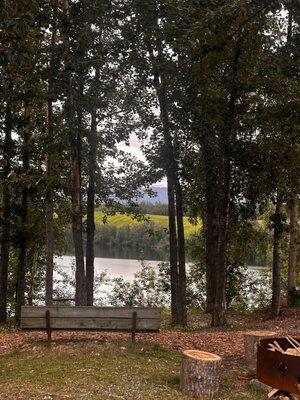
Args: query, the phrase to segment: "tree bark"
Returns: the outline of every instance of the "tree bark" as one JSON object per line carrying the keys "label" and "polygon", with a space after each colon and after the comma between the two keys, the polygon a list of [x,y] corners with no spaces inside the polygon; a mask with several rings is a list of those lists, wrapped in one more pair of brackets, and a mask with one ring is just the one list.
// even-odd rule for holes
{"label": "tree bark", "polygon": [[[88,136],[88,144],[89,148],[88,161],[88,170],[89,178],[87,194],[87,231],[86,254],[86,276],[87,298],[87,305],[92,307],[93,303],[94,281],[94,240],[95,222],[94,218],[95,204],[95,172],[97,167],[96,162],[97,133],[97,120],[96,107],[93,106],[91,113],[91,127]],[[96,68],[95,77],[95,81],[97,82],[99,78],[99,68]]]}
{"label": "tree bark", "polygon": [[[181,189],[178,173],[178,163],[175,156],[170,124],[168,97],[164,66],[165,62],[163,51],[163,42],[160,29],[158,22],[162,9],[158,9],[159,3],[153,2],[149,3],[149,8],[146,12],[144,6],[141,1],[139,11],[143,16],[143,21],[145,42],[148,50],[153,72],[153,84],[159,104],[161,125],[162,124],[163,143],[162,156],[163,156],[164,168],[167,178],[168,202],[169,235],[170,251],[170,266],[171,288],[171,304],[172,324],[186,325],[186,305],[185,250],[183,220],[183,209]],[[149,17],[153,22],[152,30],[149,33]],[[153,35],[154,28],[155,43],[154,46],[151,40],[151,35]],[[154,50],[158,54],[154,55]],[[148,13],[150,9],[150,16]]]}
{"label": "tree bark", "polygon": [[[169,256],[170,266],[171,292],[171,323],[174,325],[180,324],[183,319],[180,315],[179,303],[180,301],[179,286],[178,253],[177,233],[176,218],[177,213],[176,208],[176,181],[177,181],[174,162],[174,153],[170,130],[170,126],[166,90],[164,83],[164,77],[160,70],[159,71],[156,65],[157,61],[153,54],[153,50],[149,44],[149,53],[152,61],[154,80],[154,85],[159,103],[160,113],[160,118],[162,126],[164,142],[163,147],[163,154],[164,168],[166,173],[167,179],[168,207],[168,217],[169,239],[170,252]],[[161,58],[161,48],[159,53]]]}
{"label": "tree bark", "polygon": [[200,400],[205,400],[214,399],[219,390],[221,358],[215,354],[194,350],[187,350],[183,352],[183,358],[181,367],[180,382],[180,387],[183,393],[189,396],[194,397]]}
{"label": "tree bark", "polygon": [[274,217],[274,224],[273,247],[273,273],[272,279],[273,277],[272,286],[272,316],[275,317],[279,316],[280,310],[281,285],[281,244],[283,231],[282,220],[282,214],[281,216],[282,208],[282,203],[280,199],[277,199],[276,203],[276,207]]}
{"label": "tree bark", "polygon": [[[46,285],[45,302],[46,306],[51,306],[53,303],[53,273],[54,265],[53,261],[54,251],[54,236],[53,215],[54,211],[52,182],[53,178],[52,173],[52,156],[49,151],[46,157],[46,178],[47,182],[46,197],[46,260]],[[47,108],[47,125],[48,137],[50,138],[53,132],[52,117],[52,101],[48,101]]]}
{"label": "tree bark", "polygon": [[178,305],[179,309],[179,324],[183,326],[187,326],[187,317],[186,294],[186,268],[185,245],[185,241],[183,216],[183,202],[181,186],[177,175],[176,190],[175,189],[176,197],[176,211],[177,231],[178,253],[178,281],[179,303]]}
{"label": "tree bark", "polygon": [[66,99],[65,104],[67,124],[69,136],[70,150],[71,178],[72,219],[72,227],[73,239],[75,250],[76,271],[75,274],[76,283],[75,300],[75,305],[78,306],[86,305],[86,281],[84,261],[83,244],[82,221],[81,196],[81,181],[80,177],[81,173],[80,168],[81,163],[79,151],[77,131],[75,121],[75,113],[73,87],[73,69],[70,51],[69,34],[70,27],[69,18],[69,0],[63,0],[64,21],[63,26],[64,58],[65,63],[66,93]]}
{"label": "tree bark", "polygon": [[47,113],[47,134],[48,148],[46,156],[46,181],[47,183],[45,204],[46,212],[46,285],[45,302],[46,306],[51,306],[53,303],[53,274],[54,264],[53,260],[54,254],[54,229],[53,218],[54,210],[53,187],[53,172],[52,168],[53,160],[51,145],[53,138],[53,109],[54,87],[54,75],[55,73],[54,56],[53,52],[56,40],[56,33],[57,29],[56,14],[57,3],[54,1],[51,40],[50,71],[49,75],[48,88]]}
{"label": "tree bark", "polygon": [[[169,216],[169,229],[175,229],[172,235],[170,230],[170,246],[172,241],[172,251],[170,247],[171,282],[172,287],[172,268],[173,270],[173,280],[177,275],[176,280],[173,284],[175,293],[176,286],[176,295],[174,292],[174,309],[176,303],[177,312],[172,319],[173,324],[177,324],[185,326],[187,323],[186,298],[186,277],[185,254],[185,244],[183,220],[183,205],[182,192],[178,174],[178,164],[174,152],[174,148],[171,135],[170,126],[166,82],[163,69],[164,59],[160,34],[158,32],[157,41],[158,62],[159,66],[157,69],[155,62],[155,86],[159,103],[161,120],[163,128],[165,168],[168,179],[168,183],[172,188],[174,200],[175,210],[172,205]],[[173,262],[173,267],[171,263],[171,257]],[[170,221],[174,217],[174,221]]]}
{"label": "tree bark", "polygon": [[19,235],[19,249],[18,264],[17,273],[16,296],[16,305],[15,314],[16,322],[19,326],[21,314],[21,308],[25,303],[25,299],[24,295],[25,291],[26,266],[27,252],[27,241],[28,243],[27,232],[28,208],[28,191],[26,183],[26,179],[28,175],[29,167],[29,153],[28,149],[29,139],[29,134],[25,128],[23,133],[24,137],[24,141],[22,151],[23,175],[24,180],[22,193],[21,198],[21,225]]}
{"label": "tree bark", "polygon": [[[289,206],[290,228],[289,240],[288,261],[288,288],[287,303],[289,307],[294,306],[294,295],[295,289],[297,285],[297,264],[298,242],[298,199],[296,195]],[[293,25],[294,15],[293,4],[287,5],[289,13],[288,14],[287,41],[287,45],[290,46],[292,42],[293,32]],[[289,57],[292,57],[291,53]],[[300,181],[298,180],[298,186]]]}
{"label": "tree bark", "polygon": [[217,182],[217,178],[216,169],[217,163],[213,141],[213,134],[207,124],[201,124],[201,138],[202,153],[205,177],[205,258],[206,280],[206,311],[212,314],[214,298],[215,290],[215,283],[218,254],[219,226],[218,217],[217,198],[218,194],[216,190]]}
{"label": "tree bark", "polygon": [[3,168],[2,189],[3,197],[2,201],[3,205],[2,235],[1,236],[0,273],[0,323],[5,323],[7,316],[7,293],[8,277],[10,233],[11,225],[10,220],[11,210],[10,189],[8,177],[11,169],[11,165],[12,149],[13,147],[11,135],[12,129],[12,116],[11,107],[7,103],[5,114],[5,134],[3,150],[4,150],[3,159],[4,163]]}
{"label": "tree bark", "polygon": [[297,285],[297,266],[298,244],[298,212],[297,197],[290,206],[289,213],[290,219],[289,248],[288,271],[288,304],[290,307],[294,305],[294,292]]}
{"label": "tree bark", "polygon": [[170,268],[171,290],[171,322],[174,326],[179,323],[178,297],[178,270],[177,247],[176,222],[175,200],[174,185],[171,177],[167,173],[167,184],[168,206],[168,217],[169,239],[169,247],[170,245],[169,254]]}
{"label": "tree bark", "polygon": [[212,326],[222,326],[226,324],[226,310],[227,306],[226,297],[227,254],[229,215],[229,211],[231,195],[231,151],[232,135],[235,119],[237,114],[236,107],[236,102],[239,97],[238,74],[242,48],[241,38],[238,38],[235,48],[234,58],[232,65],[232,79],[228,105],[228,110],[224,120],[224,128],[221,136],[221,140],[220,144],[222,152],[221,169],[221,192],[219,210],[219,230],[218,259],[216,273],[215,288],[214,303],[212,317]]}
{"label": "tree bark", "polygon": [[[229,214],[230,192],[230,182],[231,170],[229,157],[226,154],[224,163],[223,192],[223,196],[220,209],[219,228],[218,260],[217,265],[215,283],[215,288],[214,303],[212,317],[212,326],[222,326],[226,324],[226,310],[227,306],[226,299],[226,286],[227,264],[227,244],[228,230]],[[228,135],[227,141],[230,140]]]}
{"label": "tree bark", "polygon": [[34,295],[34,285],[36,277],[37,271],[37,262],[38,254],[35,248],[32,252],[31,257],[29,257],[29,262],[31,262],[30,275],[30,281],[28,287],[28,305],[31,306],[33,305]]}

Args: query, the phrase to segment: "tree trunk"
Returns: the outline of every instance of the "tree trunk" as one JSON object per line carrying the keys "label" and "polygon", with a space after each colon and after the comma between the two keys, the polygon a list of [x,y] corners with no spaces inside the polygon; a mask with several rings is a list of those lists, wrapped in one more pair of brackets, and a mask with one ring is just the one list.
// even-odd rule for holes
{"label": "tree trunk", "polygon": [[[88,137],[89,154],[88,159],[89,180],[88,184],[87,197],[87,231],[86,254],[86,276],[87,298],[87,305],[92,307],[93,303],[94,275],[94,240],[95,222],[94,218],[95,204],[95,182],[96,160],[97,132],[97,120],[96,109],[94,106],[91,113],[91,128]],[[100,75],[97,68],[95,78]]]}
{"label": "tree trunk", "polygon": [[194,350],[187,350],[183,352],[183,358],[181,367],[180,382],[180,387],[183,393],[191,397],[194,397],[200,400],[207,400],[214,399],[219,390],[221,358],[215,354]]}
{"label": "tree trunk", "polygon": [[176,212],[178,247],[178,279],[179,305],[178,303],[179,311],[179,324],[183,326],[187,326],[187,317],[186,294],[186,269],[185,246],[184,224],[183,219],[183,204],[182,191],[178,177],[177,178],[175,194],[176,192]]}
{"label": "tree trunk", "polygon": [[272,316],[276,317],[279,316],[280,310],[281,284],[281,244],[283,231],[282,222],[282,214],[281,216],[282,208],[282,204],[281,200],[277,199],[275,212],[274,217],[274,225],[273,248],[273,271],[272,294]]}
{"label": "tree trunk", "polygon": [[174,187],[172,179],[168,174],[167,177],[167,183],[168,205],[168,217],[169,239],[169,247],[170,245],[169,254],[170,268],[171,290],[171,323],[175,325],[179,323],[178,306],[178,270],[177,247],[176,222],[175,200]]}
{"label": "tree trunk", "polygon": [[229,217],[229,212],[231,193],[231,151],[232,135],[236,114],[236,102],[239,97],[238,75],[242,46],[240,37],[236,44],[232,68],[232,80],[227,112],[224,121],[224,128],[220,143],[222,154],[220,175],[221,187],[221,192],[219,210],[219,230],[218,259],[216,273],[214,304],[212,318],[212,326],[222,326],[226,324],[226,309],[227,305],[226,298],[227,253]]}
{"label": "tree trunk", "polygon": [[[173,302],[177,309],[177,315],[172,318],[173,323],[185,326],[187,323],[186,298],[186,278],[185,255],[185,243],[183,221],[183,204],[182,193],[178,175],[178,164],[175,158],[174,149],[170,129],[169,113],[168,108],[167,90],[163,68],[164,58],[162,48],[161,38],[157,37],[157,46],[159,67],[156,71],[155,84],[160,110],[160,116],[163,128],[165,169],[168,177],[168,181],[172,188],[172,194],[174,198],[175,209],[169,209],[169,225],[170,219],[174,218],[174,221],[171,221],[171,229],[175,229],[170,238],[170,246],[172,240],[172,251],[170,247],[170,257],[171,271],[173,268],[173,278],[171,274],[171,280],[176,278],[176,282],[173,283],[174,291],[176,286],[176,296],[174,292]],[[171,264],[171,256],[174,264]]]}
{"label": "tree trunk", "polygon": [[[45,302],[46,306],[51,306],[53,303],[53,274],[54,264],[53,260],[54,252],[54,235],[53,216],[54,210],[53,197],[52,178],[53,180],[52,171],[52,156],[49,151],[46,157],[46,178],[47,182],[46,197],[46,260],[46,285]],[[52,101],[48,101],[47,110],[47,129],[49,139],[52,135],[53,130],[52,121]]]}
{"label": "tree trunk", "polygon": [[[228,229],[229,215],[230,193],[230,178],[231,172],[229,157],[226,155],[224,163],[223,192],[222,204],[220,208],[219,229],[219,235],[218,258],[215,282],[215,290],[213,311],[212,318],[212,326],[224,326],[226,323],[226,310],[227,306],[226,299],[226,286],[227,264],[227,245]],[[227,140],[229,141],[229,136]]]}
{"label": "tree trunk", "polygon": [[168,207],[168,217],[169,239],[170,252],[169,256],[170,264],[171,296],[171,324],[176,325],[185,318],[180,317],[179,302],[180,302],[179,285],[178,256],[177,230],[176,223],[176,206],[175,202],[176,190],[176,175],[174,163],[174,154],[170,130],[167,100],[164,83],[164,78],[158,70],[156,66],[156,60],[153,54],[153,50],[149,45],[149,53],[153,64],[154,84],[159,104],[160,112],[160,118],[162,125],[164,142],[163,147],[163,152],[164,168],[166,173],[167,179]]}
{"label": "tree trunk", "polygon": [[79,166],[79,159],[77,141],[71,140],[71,182],[72,204],[72,228],[75,251],[76,269],[75,275],[76,281],[75,304],[77,306],[81,306],[86,305],[86,282],[84,262],[83,244],[82,223],[81,196],[81,188]]}
{"label": "tree trunk", "polygon": [[213,309],[214,298],[216,281],[216,274],[217,254],[219,229],[218,228],[218,219],[217,217],[218,213],[216,208],[213,203],[209,202],[207,199],[210,198],[209,193],[206,193],[206,212],[205,233],[205,258],[206,280],[206,312],[212,313]]}
{"label": "tree trunk", "polygon": [[7,103],[5,114],[5,134],[3,150],[4,150],[3,159],[4,163],[3,168],[2,191],[3,195],[2,201],[3,207],[3,217],[2,226],[0,264],[0,323],[5,323],[7,316],[7,293],[8,277],[9,255],[10,231],[10,225],[11,206],[9,182],[8,178],[11,168],[12,147],[13,147],[11,135],[12,127],[12,118],[10,106]]}
{"label": "tree trunk", "polygon": [[206,311],[212,314],[215,291],[215,285],[216,271],[218,256],[217,252],[218,248],[219,232],[218,219],[217,198],[218,194],[216,190],[217,182],[216,170],[217,162],[214,149],[212,132],[211,131],[207,124],[203,124],[201,130],[202,138],[201,142],[202,146],[203,161],[205,174],[205,252],[206,282]]}
{"label": "tree trunk", "polygon": [[54,210],[53,187],[53,173],[52,169],[53,159],[51,145],[53,138],[53,111],[54,85],[54,56],[53,52],[56,40],[57,23],[56,20],[56,11],[57,3],[53,10],[53,17],[51,39],[51,47],[50,72],[48,84],[47,116],[47,132],[48,148],[46,156],[46,178],[47,184],[45,204],[46,212],[46,285],[45,302],[46,306],[51,306],[53,303],[53,273],[54,265],[53,261],[54,253],[54,229],[53,218]]}
{"label": "tree trunk", "polygon": [[25,128],[24,133],[24,141],[22,151],[23,172],[23,176],[25,180],[22,192],[21,201],[21,224],[19,236],[19,252],[17,273],[16,296],[16,306],[15,313],[16,323],[20,324],[21,308],[23,304],[24,306],[25,300],[24,294],[25,292],[26,264],[27,254],[27,240],[28,242],[27,233],[28,207],[28,191],[26,181],[28,175],[29,167],[29,154],[28,149],[29,135]]}
{"label": "tree trunk", "polygon": [[37,260],[38,254],[36,250],[33,250],[31,257],[29,257],[29,262],[31,262],[30,275],[30,281],[28,289],[28,305],[31,306],[33,305],[34,293],[34,285],[36,277],[37,271]]}
{"label": "tree trunk", "polygon": [[297,285],[297,265],[298,243],[298,212],[297,197],[291,205],[289,210],[290,220],[290,229],[289,248],[288,271],[288,304],[290,307],[294,305],[294,292]]}
{"label": "tree trunk", "polygon": [[73,72],[69,41],[69,31],[70,27],[69,18],[69,0],[63,0],[64,22],[62,27],[63,29],[64,54],[65,66],[65,75],[67,84],[66,91],[66,98],[65,105],[70,147],[71,181],[72,216],[72,227],[73,239],[75,250],[76,269],[75,276],[76,282],[75,301],[75,305],[78,306],[86,305],[86,281],[84,261],[82,223],[81,196],[81,190],[80,167],[81,163],[79,151],[77,131],[75,120],[75,113],[73,89]]}
{"label": "tree trunk", "polygon": [[[170,265],[171,287],[171,302],[172,324],[186,325],[186,294],[185,249],[184,239],[182,199],[180,184],[178,174],[178,164],[175,157],[170,125],[167,89],[164,67],[165,61],[163,51],[163,43],[159,26],[158,21],[160,11],[154,6],[152,10],[154,14],[151,17],[155,18],[156,38],[156,43],[154,47],[150,39],[151,34],[147,30],[148,16],[146,12],[144,21],[145,27],[145,39],[152,65],[153,75],[153,85],[155,89],[159,105],[163,137],[163,154],[164,167],[167,178],[168,196],[169,241],[170,243]],[[158,53],[154,57],[154,50]]]}

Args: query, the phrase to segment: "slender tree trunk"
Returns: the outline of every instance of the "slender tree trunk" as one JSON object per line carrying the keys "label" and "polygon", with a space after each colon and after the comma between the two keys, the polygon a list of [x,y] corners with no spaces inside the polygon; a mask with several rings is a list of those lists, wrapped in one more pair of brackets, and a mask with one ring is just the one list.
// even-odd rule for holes
{"label": "slender tree trunk", "polygon": [[229,219],[229,212],[231,192],[231,149],[232,135],[236,114],[236,102],[239,96],[238,78],[238,74],[242,48],[241,38],[239,38],[236,44],[234,57],[232,67],[232,76],[231,89],[229,98],[228,109],[224,122],[224,129],[222,134],[220,143],[222,152],[221,173],[221,191],[219,211],[219,230],[218,259],[216,273],[214,304],[212,318],[212,326],[224,326],[226,323],[226,310],[227,306],[226,297],[227,256],[228,233]]}
{"label": "slender tree trunk", "polygon": [[217,163],[213,141],[213,135],[207,124],[202,124],[201,128],[203,161],[205,176],[205,202],[206,206],[205,215],[205,248],[206,282],[206,311],[212,314],[215,292],[215,286],[218,254],[219,232],[219,224],[217,202],[218,202],[217,183],[217,178],[216,171]]}
{"label": "slender tree trunk", "polygon": [[154,13],[152,17],[156,18],[156,43],[155,50],[158,56],[154,56],[154,51],[147,28],[147,20],[148,16],[146,12],[144,21],[145,27],[145,39],[148,49],[152,65],[154,80],[153,82],[159,104],[164,143],[163,147],[164,167],[167,176],[168,202],[169,235],[170,247],[170,265],[171,287],[171,302],[172,324],[186,325],[186,290],[185,251],[183,221],[182,197],[178,174],[178,165],[175,157],[170,125],[168,104],[167,87],[165,76],[164,65],[165,64],[161,34],[158,22],[159,14],[162,9],[158,10],[153,2],[150,6]]}
{"label": "slender tree trunk", "polygon": [[[94,240],[95,222],[94,218],[95,204],[95,182],[96,160],[97,134],[97,120],[96,107],[93,107],[91,114],[91,128],[88,137],[88,144],[89,148],[88,163],[89,178],[87,194],[87,231],[86,254],[86,275],[87,297],[87,305],[92,306],[93,304],[94,278]],[[95,76],[95,80],[99,79],[99,71],[97,68]]]}
{"label": "slender tree trunk", "polygon": [[[158,96],[159,100],[164,137],[164,152],[165,168],[167,176],[168,194],[168,209],[169,231],[170,253],[170,264],[171,286],[171,300],[172,324],[181,324],[186,320],[185,300],[180,296],[185,294],[185,267],[182,263],[184,256],[184,247],[182,247],[182,236],[181,237],[181,255],[180,253],[181,261],[181,278],[179,275],[179,268],[178,263],[179,259],[177,230],[176,219],[177,214],[176,191],[178,191],[178,186],[176,189],[176,172],[174,164],[174,154],[169,129],[169,121],[166,103],[165,104],[166,98],[163,92],[159,88]],[[179,225],[180,233],[184,236],[183,227]],[[179,279],[183,279],[179,285]],[[180,220],[177,219],[180,225]]]}
{"label": "slender tree trunk", "polygon": [[179,324],[183,326],[187,326],[187,317],[186,294],[186,268],[185,245],[185,241],[183,216],[183,204],[182,191],[180,183],[178,177],[177,178],[175,194],[176,192],[176,218],[177,224],[178,258],[178,280],[179,304]]}
{"label": "slender tree trunk", "polygon": [[225,173],[224,190],[222,202],[222,206],[220,210],[219,237],[218,256],[218,260],[216,272],[214,304],[212,318],[212,326],[224,326],[226,323],[226,310],[227,306],[226,299],[226,287],[227,265],[227,243],[229,214],[230,192],[230,167],[225,165]]}
{"label": "slender tree trunk", "polygon": [[179,323],[178,298],[178,269],[177,246],[176,223],[175,195],[174,190],[174,186],[172,178],[167,174],[167,183],[168,205],[168,217],[169,239],[169,243],[170,249],[169,254],[170,268],[171,290],[171,322],[175,325]]}
{"label": "slender tree trunk", "polygon": [[10,106],[7,103],[5,114],[5,127],[4,150],[3,159],[4,163],[3,168],[2,191],[3,195],[3,216],[0,255],[0,323],[5,323],[7,316],[7,293],[8,277],[9,255],[10,231],[10,219],[11,209],[10,190],[8,177],[11,169],[12,146],[12,140],[11,136],[12,128],[12,114]]}
{"label": "slender tree trunk", "polygon": [[[46,177],[47,181],[46,198],[46,287],[45,302],[46,306],[51,306],[53,303],[53,274],[54,264],[53,260],[54,252],[54,235],[53,216],[54,210],[53,197],[52,178],[53,180],[52,171],[52,155],[48,152],[46,160]],[[48,102],[47,110],[48,136],[52,135],[53,130],[52,119],[52,101]]]}
{"label": "slender tree trunk", "polygon": [[[176,172],[173,146],[171,137],[167,102],[166,91],[164,84],[163,85],[164,79],[161,73],[156,67],[156,60],[153,54],[153,50],[149,44],[149,53],[153,64],[154,84],[159,104],[160,112],[160,117],[163,129],[163,136],[164,140],[163,149],[164,168],[166,173],[167,179],[168,209],[169,247],[170,274],[171,286],[171,323],[174,325],[180,324],[184,317],[179,315],[180,311],[179,302],[180,304],[179,281],[178,256],[177,229],[176,220],[176,180]],[[185,302],[184,298],[183,305]]]}
{"label": "slender tree trunk", "polygon": [[31,306],[33,305],[34,293],[34,285],[36,277],[37,269],[37,260],[38,254],[36,250],[37,249],[35,249],[29,258],[29,262],[31,262],[30,275],[30,283],[28,289],[28,305]]}
{"label": "slender tree trunk", "polygon": [[[206,277],[206,313],[212,313],[213,309],[214,296],[215,292],[216,265],[217,259],[218,233],[217,211],[211,202],[206,211],[205,234],[205,255]],[[209,194],[206,194],[206,197],[209,197]]]}
{"label": "slender tree trunk", "polygon": [[[172,320],[173,324],[187,325],[186,296],[186,278],[185,255],[185,243],[183,221],[183,204],[182,193],[178,175],[178,166],[175,157],[170,128],[168,105],[165,78],[162,68],[164,60],[162,48],[161,38],[157,37],[158,59],[160,68],[157,72],[155,85],[160,108],[160,115],[163,128],[164,142],[165,149],[164,154],[169,185],[172,186],[172,190],[174,199],[175,210],[171,204],[172,211],[169,208],[169,229],[171,223],[171,230],[175,228],[174,233],[170,234],[170,246],[172,240],[172,251],[170,247],[170,264],[173,271],[173,277],[171,272],[171,280],[176,278],[174,284],[174,293],[176,288],[176,293],[173,303],[175,309],[175,303],[177,310],[176,314]],[[172,221],[173,216],[174,211],[174,222]],[[171,257],[174,265],[171,264]],[[175,251],[176,253],[176,262],[175,259]]]}
{"label": "slender tree trunk", "polygon": [[273,273],[272,296],[272,314],[275,318],[279,315],[280,311],[281,284],[281,246],[283,230],[282,223],[282,203],[280,199],[277,199],[275,212],[274,217],[274,225],[273,248]]}
{"label": "slender tree trunk", "polygon": [[289,209],[290,221],[289,247],[288,272],[288,304],[291,308],[294,304],[294,292],[297,285],[297,265],[298,243],[298,211],[297,198],[295,198]]}
{"label": "slender tree trunk", "polygon": [[83,243],[82,223],[81,204],[81,198],[79,164],[79,159],[77,151],[77,145],[76,141],[71,143],[71,181],[72,203],[72,228],[74,245],[75,249],[76,270],[75,274],[76,282],[75,305],[78,306],[86,305],[86,282],[84,262]]}
{"label": "slender tree trunk", "polygon": [[[294,293],[297,283],[297,261],[298,239],[298,200],[296,195],[289,207],[290,224],[289,247],[288,272],[288,291],[287,302],[290,307],[294,306]],[[293,31],[293,22],[294,18],[292,6],[289,10],[288,18],[287,37],[287,43],[290,47],[292,41]]]}
{"label": "slender tree trunk", "polygon": [[222,183],[221,197],[219,211],[219,226],[218,249],[218,258],[216,266],[215,290],[214,299],[214,303],[212,317],[212,326],[224,326],[226,323],[226,311],[227,307],[226,296],[227,257],[228,228],[229,220],[230,191],[231,187],[231,172],[230,149],[231,131],[234,113],[234,104],[231,104],[229,108],[231,111],[229,115],[231,116],[228,125],[228,129],[226,129],[223,135],[223,150],[222,171],[221,175]]}
{"label": "slender tree trunk", "polygon": [[80,177],[81,173],[80,168],[81,163],[78,144],[77,130],[75,122],[75,113],[73,87],[73,80],[72,76],[73,72],[69,41],[69,31],[70,27],[69,20],[69,0],[63,0],[64,21],[63,26],[64,55],[65,67],[65,75],[67,84],[66,91],[66,100],[65,104],[67,124],[69,133],[70,153],[71,175],[71,188],[72,210],[72,229],[75,252],[76,268],[75,277],[76,281],[75,304],[77,306],[86,305],[86,281],[84,261],[82,223],[81,196],[81,181]]}
{"label": "slender tree trunk", "polygon": [[[21,224],[19,238],[19,252],[17,273],[16,296],[16,309],[15,311],[16,323],[20,324],[21,308],[25,303],[25,299],[24,295],[25,291],[26,266],[27,252],[27,244],[28,240],[27,235],[28,205],[28,191],[27,186],[25,181],[24,185],[22,192],[21,199]],[[24,129],[24,140],[22,152],[23,172],[24,179],[26,179],[28,175],[29,167],[29,154],[28,149],[29,135],[26,129]]]}
{"label": "slender tree trunk", "polygon": [[54,229],[53,218],[54,210],[53,187],[53,173],[52,169],[53,159],[51,145],[53,138],[53,108],[54,86],[54,57],[53,50],[55,45],[56,39],[57,24],[56,21],[56,11],[57,5],[55,1],[53,12],[53,16],[51,40],[51,49],[50,74],[48,84],[47,116],[47,131],[48,149],[46,157],[46,179],[47,183],[46,196],[46,206],[45,204],[46,212],[46,287],[45,302],[46,306],[51,306],[53,303],[53,274],[54,264],[53,260],[54,254]]}

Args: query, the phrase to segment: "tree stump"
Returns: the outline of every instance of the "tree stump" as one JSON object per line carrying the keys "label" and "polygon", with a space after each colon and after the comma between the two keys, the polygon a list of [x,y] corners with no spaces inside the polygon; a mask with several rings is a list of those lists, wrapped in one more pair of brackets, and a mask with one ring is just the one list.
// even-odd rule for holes
{"label": "tree stump", "polygon": [[251,331],[253,332],[249,332],[244,335],[244,342],[245,356],[246,362],[249,368],[254,369],[256,369],[257,355],[257,346],[261,338],[262,339],[263,339],[276,336],[276,332],[264,331]]}
{"label": "tree stump", "polygon": [[183,352],[183,358],[181,367],[180,382],[180,387],[183,393],[201,400],[212,400],[219,390],[219,373],[221,361],[220,357],[214,354],[196,350],[187,350]]}

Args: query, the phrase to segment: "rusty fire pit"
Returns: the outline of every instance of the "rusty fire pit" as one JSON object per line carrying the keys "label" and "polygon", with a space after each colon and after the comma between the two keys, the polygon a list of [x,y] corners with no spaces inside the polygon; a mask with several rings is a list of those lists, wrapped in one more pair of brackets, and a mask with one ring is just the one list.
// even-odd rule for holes
{"label": "rusty fire pit", "polygon": [[[257,348],[257,379],[265,384],[290,394],[300,395],[300,353],[294,355],[282,353],[278,351],[270,351],[270,346],[275,340],[284,351],[287,351],[291,346],[286,338],[267,338],[260,341]],[[296,340],[300,342],[300,338]]]}

